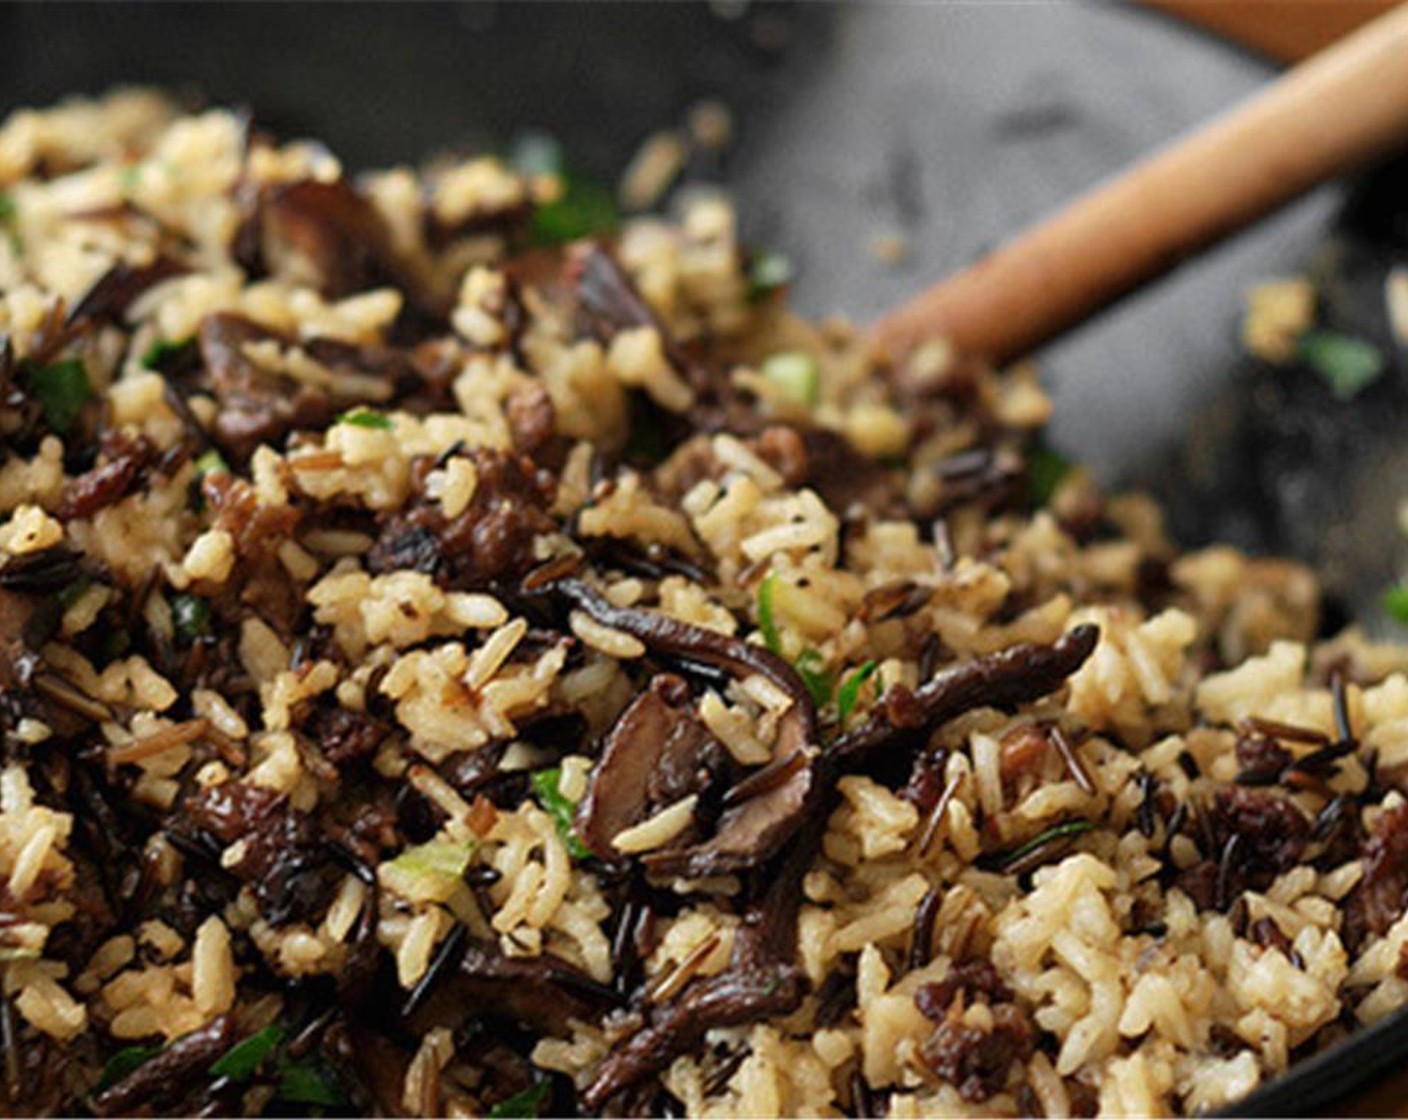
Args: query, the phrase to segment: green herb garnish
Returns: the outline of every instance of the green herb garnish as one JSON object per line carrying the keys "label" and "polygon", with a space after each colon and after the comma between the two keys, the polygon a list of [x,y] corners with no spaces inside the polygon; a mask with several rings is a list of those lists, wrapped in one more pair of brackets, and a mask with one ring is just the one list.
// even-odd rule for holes
{"label": "green herb garnish", "polygon": [[462,877],[467,869],[472,852],[471,845],[447,841],[432,841],[408,848],[391,861],[391,866],[412,876],[435,875],[458,879]]}
{"label": "green herb garnish", "polygon": [[330,1073],[312,1062],[283,1059],[278,1063],[279,1080],[276,1092],[278,1098],[286,1102],[336,1107],[346,1104],[346,1098]]}
{"label": "green herb garnish", "polygon": [[272,1024],[249,1036],[233,1046],[209,1067],[209,1073],[216,1077],[226,1077],[236,1081],[248,1080],[282,1041],[286,1033],[285,1029],[277,1024]]}
{"label": "green herb garnish", "polygon": [[364,406],[358,406],[340,415],[335,422],[376,430],[391,430],[393,426],[390,418]]}
{"label": "green herb garnish", "polygon": [[560,193],[556,200],[534,204],[529,226],[530,242],[537,247],[554,246],[613,231],[620,225],[619,212],[614,194],[610,189],[576,175],[567,168],[561,144],[553,137],[543,132],[525,132],[515,140],[508,153],[508,162],[517,173],[529,179],[556,178],[560,184]]}
{"label": "green herb garnish", "polygon": [[1318,329],[1302,333],[1297,344],[1297,356],[1325,382],[1337,398],[1348,401],[1382,375],[1386,367],[1384,356],[1376,346],[1362,339],[1336,331]]}
{"label": "green herb garnish", "polygon": [[530,779],[534,793],[541,806],[552,818],[567,847],[569,854],[575,859],[586,859],[591,853],[575,832],[575,820],[576,804],[560,792],[561,769],[556,767],[535,772]]}
{"label": "green herb garnish", "polygon": [[1000,867],[1005,870],[1051,841],[1055,839],[1073,837],[1091,830],[1095,827],[1091,820],[1078,819],[1061,823],[1047,829],[1032,839],[1000,857]]}
{"label": "green herb garnish", "polygon": [[562,177],[562,195],[554,201],[534,206],[530,223],[530,237],[533,246],[544,247],[558,245],[611,232],[617,228],[620,220],[614,195],[608,188],[565,173]]}
{"label": "green herb garnish", "polygon": [[1028,487],[1031,500],[1035,507],[1040,508],[1049,504],[1059,486],[1075,465],[1058,451],[1044,444],[1039,444],[1028,451],[1026,458]]}
{"label": "green herb garnish", "polygon": [[12,198],[4,192],[0,192],[0,226],[6,230],[15,255],[21,254],[23,245],[18,231],[15,227],[15,220],[18,214],[17,207]]}
{"label": "green herb garnish", "polygon": [[1384,612],[1394,621],[1403,625],[1408,625],[1408,585],[1400,584],[1390,588],[1384,593],[1381,604]]}
{"label": "green herb garnish", "polygon": [[757,614],[758,626],[768,649],[775,654],[779,654],[781,649],[781,641],[774,614],[774,599],[778,578],[776,573],[771,573],[762,581],[757,594]]}
{"label": "green herb garnish", "polygon": [[124,1079],[149,1060],[161,1052],[161,1047],[133,1045],[121,1049],[110,1058],[104,1067],[96,1088],[102,1090]]}
{"label": "green herb garnish", "polygon": [[83,364],[74,358],[38,367],[28,367],[29,382],[31,390],[40,403],[47,423],[52,430],[65,435],[78,417],[84,405],[94,394]]}
{"label": "green herb garnish", "polygon": [[819,364],[812,355],[797,350],[770,355],[762,364],[760,371],[762,377],[772,385],[784,396],[800,404],[814,406],[819,402],[821,373]]}
{"label": "green herb garnish", "polygon": [[830,674],[825,670],[825,659],[819,651],[810,648],[802,650],[795,663],[795,667],[817,706],[820,707],[829,702],[832,694],[833,684]]}
{"label": "green herb garnish", "polygon": [[160,371],[167,363],[189,351],[193,344],[192,340],[169,341],[159,339],[152,343],[141,358],[141,365],[149,370]]}
{"label": "green herb garnish", "polygon": [[0,948],[0,963],[6,963],[16,961],[38,959],[41,955],[38,949],[17,947]]}
{"label": "green herb garnish", "polygon": [[183,593],[173,596],[170,603],[174,630],[178,643],[184,646],[188,646],[200,638],[210,634],[212,617],[209,605],[205,600],[197,596]]}
{"label": "green herb garnish", "polygon": [[856,706],[862,688],[878,669],[878,663],[870,659],[844,679],[839,688],[836,699],[838,720],[842,725]]}
{"label": "green herb garnish", "polygon": [[535,178],[561,175],[563,170],[563,153],[561,144],[552,135],[537,131],[529,131],[521,134],[514,141],[508,154],[508,162],[518,174],[528,178]]}
{"label": "green herb garnish", "polygon": [[753,253],[749,259],[747,271],[747,297],[750,302],[759,302],[791,282],[794,277],[792,262],[780,252],[761,250]]}
{"label": "green herb garnish", "polygon": [[211,448],[199,456],[195,461],[195,466],[198,479],[208,474],[221,472],[229,473],[230,468],[218,450]]}
{"label": "green herb garnish", "polygon": [[542,1105],[546,1102],[551,1085],[546,1081],[542,1081],[500,1102],[487,1111],[486,1116],[489,1120],[536,1120]]}

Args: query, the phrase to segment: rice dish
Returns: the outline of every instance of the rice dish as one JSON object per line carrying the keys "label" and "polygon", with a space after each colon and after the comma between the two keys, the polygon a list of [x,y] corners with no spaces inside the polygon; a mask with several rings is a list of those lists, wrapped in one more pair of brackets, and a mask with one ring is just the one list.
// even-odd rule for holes
{"label": "rice dish", "polygon": [[1322,635],[1315,577],[1293,562],[1174,547],[1147,498],[1105,495],[1041,443],[1051,405],[1029,367],[993,370],[934,343],[893,362],[847,324],[796,318],[719,197],[695,197],[673,221],[641,217],[607,238],[533,249],[533,227],[562,187],[483,156],[354,176],[317,143],[278,143],[226,109],[189,113],[157,94],[125,91],[11,116],[0,130],[0,1010],[0,1089],[7,1113],[828,1116],[1186,1114],[1214,1110],[1408,1000],[1408,655],[1355,634]]}

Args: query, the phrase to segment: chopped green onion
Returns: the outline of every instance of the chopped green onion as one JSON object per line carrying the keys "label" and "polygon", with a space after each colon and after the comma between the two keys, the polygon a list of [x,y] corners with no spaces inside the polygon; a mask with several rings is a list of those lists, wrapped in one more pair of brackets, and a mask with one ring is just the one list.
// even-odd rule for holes
{"label": "chopped green onion", "polygon": [[768,649],[775,654],[780,653],[781,643],[774,612],[774,599],[778,578],[775,573],[770,573],[761,583],[757,596],[757,613],[758,625]]}
{"label": "chopped green onion", "polygon": [[217,1077],[227,1077],[236,1081],[248,1080],[282,1041],[286,1033],[285,1029],[277,1024],[272,1024],[249,1036],[233,1046],[209,1067],[210,1075]]}
{"label": "chopped green onion", "polygon": [[336,1107],[346,1104],[346,1098],[329,1073],[309,1061],[294,1061],[286,1059],[280,1061],[278,1069],[280,1076],[276,1093],[279,1099],[286,1102]]}
{"label": "chopped green onion", "polygon": [[486,1114],[487,1120],[535,1120],[539,1115],[539,1111],[547,1099],[550,1088],[549,1082],[543,1081],[500,1102],[488,1110]]}
{"label": "chopped green onion", "polygon": [[530,233],[532,244],[539,247],[558,245],[614,231],[620,223],[614,193],[606,188],[566,173],[562,177],[562,194],[556,201],[535,205],[531,216]]}
{"label": "chopped green onion", "polygon": [[31,390],[40,402],[46,421],[51,429],[60,434],[67,433],[92,395],[92,388],[82,362],[70,359],[38,367],[29,367],[29,379]]}
{"label": "chopped green onion", "polygon": [[110,1058],[104,1067],[96,1088],[102,1090],[124,1079],[149,1060],[161,1052],[161,1047],[133,1045],[121,1049]]}
{"label": "chopped green onion", "polygon": [[519,175],[529,178],[561,175],[563,170],[563,152],[561,144],[555,137],[540,131],[527,131],[518,136],[511,145],[508,155],[508,162]]}
{"label": "chopped green onion", "polygon": [[1052,826],[1025,843],[1001,857],[1000,867],[1006,869],[1054,839],[1076,836],[1094,829],[1094,822],[1084,819],[1076,819]]}
{"label": "chopped green onion", "polygon": [[175,595],[170,602],[174,630],[178,643],[187,647],[198,639],[209,635],[211,631],[211,612],[208,603],[203,599],[194,595],[185,593]]}
{"label": "chopped green onion", "polygon": [[837,693],[837,712],[839,721],[843,724],[856,706],[862,688],[878,669],[878,663],[870,659],[844,679]]}
{"label": "chopped green onion", "polygon": [[194,345],[191,339],[172,341],[158,339],[146,350],[141,359],[141,366],[151,370],[160,371],[164,364],[187,351]]}
{"label": "chopped green onion", "polygon": [[1382,609],[1393,621],[1408,626],[1408,585],[1400,584],[1388,589],[1384,594],[1382,601]]}
{"label": "chopped green onion", "polygon": [[569,853],[574,859],[583,859],[592,854],[575,832],[575,819],[576,805],[560,791],[561,768],[551,768],[535,772],[531,778],[533,791],[543,809],[549,813],[565,843]]}
{"label": "chopped green onion", "polygon": [[468,866],[472,852],[471,845],[444,841],[431,841],[424,844],[408,848],[391,861],[391,866],[404,873],[415,876],[432,875],[458,879],[463,876]]}
{"label": "chopped green onion", "polygon": [[473,852],[473,844],[439,839],[407,848],[394,859],[381,866],[382,884],[401,896],[414,901],[446,902],[464,887],[463,880]]}
{"label": "chopped green onion", "polygon": [[1026,458],[1028,486],[1031,500],[1034,506],[1040,508],[1048,505],[1061,483],[1072,470],[1074,464],[1062,454],[1045,444],[1038,444],[1029,451]]}
{"label": "chopped green onion", "polygon": [[341,414],[335,422],[342,423],[375,430],[391,430],[393,426],[391,419],[382,414],[363,406],[359,406]]}
{"label": "chopped green onion", "polygon": [[830,701],[834,683],[825,668],[825,659],[819,651],[809,648],[802,651],[795,663],[795,667],[817,706],[821,707]]}
{"label": "chopped green onion", "polygon": [[784,396],[798,403],[813,406],[819,402],[821,373],[819,364],[812,355],[798,351],[789,351],[771,355],[762,364],[760,374]]}
{"label": "chopped green onion", "polygon": [[22,960],[30,960],[39,958],[41,954],[38,949],[19,947],[0,948],[0,962],[10,962]]}
{"label": "chopped green onion", "polygon": [[142,172],[140,164],[133,163],[126,166],[122,169],[120,177],[123,190],[129,192],[136,188],[140,180]]}
{"label": "chopped green onion", "polygon": [[1297,345],[1297,356],[1321,377],[1338,399],[1349,400],[1382,375],[1386,367],[1384,356],[1376,346],[1364,340],[1344,333],[1327,330],[1311,330],[1301,335]]}
{"label": "chopped green onion", "polygon": [[774,251],[763,250],[752,253],[747,270],[747,296],[750,302],[759,302],[792,281],[794,272],[791,262],[785,255]]}
{"label": "chopped green onion", "polygon": [[221,472],[229,473],[230,468],[218,450],[211,448],[199,456],[195,461],[195,465],[198,478],[208,474]]}

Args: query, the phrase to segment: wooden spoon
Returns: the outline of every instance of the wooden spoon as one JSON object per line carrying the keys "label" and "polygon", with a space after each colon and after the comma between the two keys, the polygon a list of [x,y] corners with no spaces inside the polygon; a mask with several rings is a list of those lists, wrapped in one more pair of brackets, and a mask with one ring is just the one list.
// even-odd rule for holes
{"label": "wooden spoon", "polygon": [[1144,5],[1178,19],[1198,25],[1218,35],[1284,63],[1301,61],[1395,6],[1398,0],[1138,0]]}
{"label": "wooden spoon", "polygon": [[1408,142],[1408,7],[1408,3],[1383,15],[1300,65],[1246,102],[1099,187],[969,267],[933,286],[875,323],[877,341],[897,356],[928,338],[945,337],[960,351],[1004,362],[1026,354],[1150,280],[1321,183],[1365,166]]}

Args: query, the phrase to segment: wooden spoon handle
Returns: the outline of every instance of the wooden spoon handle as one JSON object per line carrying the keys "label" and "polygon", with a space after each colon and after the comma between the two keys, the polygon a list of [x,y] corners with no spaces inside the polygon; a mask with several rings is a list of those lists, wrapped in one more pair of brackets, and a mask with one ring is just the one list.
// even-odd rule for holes
{"label": "wooden spoon handle", "polygon": [[1138,0],[1145,6],[1192,24],[1284,63],[1298,62],[1310,56],[1394,7],[1399,0]]}
{"label": "wooden spoon handle", "polygon": [[1405,3],[1298,66],[1240,106],[1136,165],[969,267],[921,293],[874,324],[877,339],[893,353],[902,353],[928,338],[944,336],[963,352],[1005,361],[1023,355],[1189,257],[1321,183],[1367,164],[1408,140],[1408,7]]}

